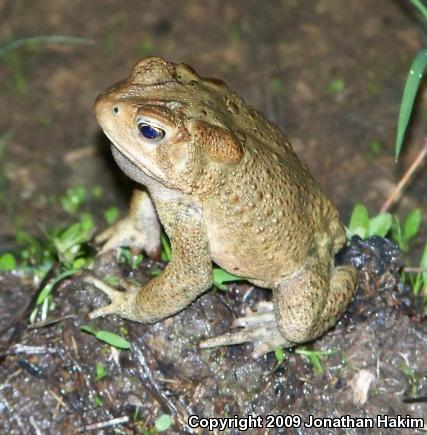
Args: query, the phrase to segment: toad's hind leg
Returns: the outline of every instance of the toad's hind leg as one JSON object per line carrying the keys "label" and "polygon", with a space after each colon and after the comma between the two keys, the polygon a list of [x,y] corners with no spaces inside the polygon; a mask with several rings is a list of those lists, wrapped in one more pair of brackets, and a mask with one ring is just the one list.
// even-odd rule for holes
{"label": "toad's hind leg", "polygon": [[267,303],[255,313],[236,320],[234,325],[244,328],[236,332],[230,332],[224,335],[206,340],[201,343],[202,348],[250,342],[254,344],[253,358],[274,350],[279,347],[289,347],[315,339],[333,326],[345,310],[354,293],[356,281],[356,272],[354,268],[349,266],[342,266],[335,268],[316,262],[313,258],[313,264],[301,269],[285,279],[283,283],[273,291],[273,303]]}
{"label": "toad's hind leg", "polygon": [[309,267],[296,272],[285,280],[274,293],[276,320],[281,333],[288,341],[295,344],[310,341],[318,337],[332,327],[343,314],[355,292],[356,284],[356,270],[350,266],[331,267],[331,272],[320,263],[315,263]]}

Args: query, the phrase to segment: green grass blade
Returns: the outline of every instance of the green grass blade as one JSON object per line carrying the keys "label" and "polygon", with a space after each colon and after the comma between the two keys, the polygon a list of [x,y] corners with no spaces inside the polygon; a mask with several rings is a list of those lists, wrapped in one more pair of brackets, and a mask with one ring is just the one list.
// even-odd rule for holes
{"label": "green grass blade", "polygon": [[27,37],[14,40],[0,47],[0,58],[6,54],[23,46],[27,45],[50,44],[48,43],[57,44],[82,45],[90,45],[94,44],[94,41],[86,38],[75,37],[71,36],[57,35],[51,36],[39,36]]}
{"label": "green grass blade", "polygon": [[423,4],[421,0],[411,0],[411,2],[418,10],[423,16],[425,20],[426,19],[427,21],[427,9],[425,5]]}
{"label": "green grass blade", "polygon": [[170,241],[168,237],[165,233],[161,233],[161,241],[162,249],[161,256],[161,260],[167,262],[171,261],[172,256],[171,249],[171,245]]}
{"label": "green grass blade", "polygon": [[1,159],[6,148],[6,147],[12,139],[13,137],[13,132],[12,130],[8,130],[0,136],[0,159]]}
{"label": "green grass blade", "polygon": [[427,267],[427,243],[426,241],[423,252],[420,264],[420,268],[423,270],[422,275],[425,289],[426,287],[427,289],[427,271],[426,273]]}
{"label": "green grass blade", "polygon": [[398,121],[396,142],[395,147],[395,157],[397,161],[400,154],[405,134],[407,128],[414,104],[414,102],[427,62],[427,49],[422,49],[417,54],[413,62],[409,71],[404,90],[400,108]]}

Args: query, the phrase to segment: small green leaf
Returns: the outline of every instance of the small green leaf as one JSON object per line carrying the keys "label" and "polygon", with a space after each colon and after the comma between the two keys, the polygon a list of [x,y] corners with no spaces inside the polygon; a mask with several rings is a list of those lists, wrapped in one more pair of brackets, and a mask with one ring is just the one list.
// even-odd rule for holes
{"label": "small green leaf", "polygon": [[151,276],[155,277],[161,274],[162,270],[158,268],[151,268],[149,272]]}
{"label": "small green leaf", "polygon": [[371,153],[375,156],[377,156],[380,152],[383,146],[383,144],[378,140],[372,140],[369,144],[369,149]]}
{"label": "small green leaf", "polygon": [[315,372],[315,373],[319,374],[323,373],[323,369],[320,358],[323,356],[327,356],[335,353],[339,351],[336,349],[332,349],[324,351],[316,351],[307,349],[303,347],[302,348],[298,348],[294,351],[297,353],[303,355],[307,357]]}
{"label": "small green leaf", "polygon": [[241,281],[245,279],[244,278],[233,275],[224,270],[220,268],[213,268],[213,272],[214,280],[222,283],[227,282]]}
{"label": "small green leaf", "polygon": [[[423,272],[418,273],[413,287],[413,291],[415,295],[418,295],[422,287],[425,287],[427,290],[427,241],[424,247],[423,252],[420,263],[420,268]],[[425,303],[427,303],[427,295],[426,293],[424,297]]]}
{"label": "small green leaf", "polygon": [[427,49],[422,49],[417,54],[410,68],[405,85],[401,102],[398,120],[396,141],[395,148],[395,157],[397,161],[400,154],[405,134],[413,108],[415,99],[427,62]]}
{"label": "small green leaf", "polygon": [[[94,220],[91,214],[87,213],[83,213],[80,217],[80,223],[82,227],[82,230],[87,233],[93,230],[94,226]],[[85,234],[84,237],[85,242],[86,240],[90,235],[91,234],[89,234]]]}
{"label": "small green leaf", "polygon": [[94,395],[94,398],[93,396],[94,403],[96,407],[100,407],[103,406],[103,402],[102,398],[98,395]]}
{"label": "small green leaf", "polygon": [[17,265],[16,259],[15,258],[13,254],[9,253],[6,253],[0,256],[0,271],[12,271],[16,269]]}
{"label": "small green leaf", "polygon": [[277,366],[281,364],[285,359],[285,353],[283,348],[278,348],[273,352],[275,352],[275,356],[277,361]]}
{"label": "small green leaf", "polygon": [[75,259],[72,266],[73,269],[78,270],[79,270],[85,267],[87,262],[86,263],[86,259],[82,257]]}
{"label": "small green leaf", "polygon": [[143,259],[144,258],[142,253],[136,254],[132,252],[129,248],[121,248],[120,257],[120,262],[128,264],[132,269],[137,269],[140,265]]}
{"label": "small green leaf", "polygon": [[119,217],[119,211],[117,207],[113,206],[111,207],[110,207],[104,211],[104,218],[106,222],[110,225],[111,225],[117,221]]}
{"label": "small green leaf", "polygon": [[138,57],[143,58],[147,57],[148,56],[152,53],[153,49],[153,43],[149,40],[144,40],[139,44],[138,49]]}
{"label": "small green leaf", "polygon": [[403,227],[403,238],[408,241],[415,237],[418,233],[421,225],[422,219],[422,214],[420,209],[413,209],[407,216],[404,222]]}
{"label": "small green leaf", "polygon": [[143,260],[143,254],[140,253],[136,255],[133,255],[132,263],[131,265],[132,269],[137,269],[141,264]]}
{"label": "small green leaf", "polygon": [[80,221],[73,224],[58,234],[51,236],[51,240],[60,261],[68,268],[72,268],[73,263],[77,257],[80,257],[82,253],[82,245],[91,239],[94,229],[94,224],[92,216],[88,214],[83,214],[80,219]]}
{"label": "small green leaf", "polygon": [[213,268],[213,284],[218,288],[221,290],[227,290],[227,286],[226,288],[223,283],[240,281],[245,281],[245,278],[239,277],[236,276],[231,274],[220,268]]}
{"label": "small green leaf", "polygon": [[83,325],[80,329],[95,336],[97,339],[120,349],[126,349],[124,350],[130,349],[130,344],[127,340],[120,336],[109,331],[101,330],[97,330],[87,325]]}
{"label": "small green leaf", "polygon": [[81,186],[76,186],[68,189],[65,194],[60,199],[61,205],[66,212],[73,214],[77,212],[82,205],[86,202],[87,198],[87,192],[85,187]]}
{"label": "small green leaf", "polygon": [[351,236],[358,235],[362,238],[367,237],[369,230],[369,217],[368,212],[365,206],[360,203],[356,203],[353,209],[349,225],[348,230]]}
{"label": "small green leaf", "polygon": [[96,373],[95,380],[98,381],[108,375],[105,368],[103,364],[97,361],[95,369]]}
{"label": "small green leaf", "polygon": [[171,259],[171,245],[169,239],[166,234],[162,233],[161,236],[161,242],[162,246],[161,259],[163,261],[169,262]]}
{"label": "small green leaf", "polygon": [[132,260],[132,255],[130,249],[126,247],[122,247],[120,250],[120,261],[124,263],[131,264]]}
{"label": "small green leaf", "polygon": [[109,275],[105,277],[104,276],[103,281],[111,286],[115,287],[119,286],[120,282],[120,277],[116,275]]}
{"label": "small green leaf", "polygon": [[272,94],[279,94],[283,92],[284,88],[282,81],[278,78],[272,78],[269,83],[269,88]]}
{"label": "small green leaf", "polygon": [[381,213],[376,216],[370,219],[369,224],[369,236],[373,236],[376,235],[381,237],[385,237],[390,230],[392,225],[392,217],[390,213]]}
{"label": "small green leaf", "polygon": [[96,335],[96,330],[92,327],[88,325],[84,325],[79,328],[83,331],[93,335]]}
{"label": "small green leaf", "polygon": [[100,186],[94,186],[91,191],[91,195],[96,199],[100,199],[102,197],[103,193],[103,188]]}
{"label": "small green leaf", "polygon": [[100,340],[105,342],[115,347],[122,349],[130,349],[130,345],[129,341],[120,336],[117,335],[111,332],[103,330],[101,330],[97,332],[96,337]]}
{"label": "small green leaf", "polygon": [[333,94],[337,94],[343,91],[345,87],[345,83],[343,79],[338,78],[330,81],[328,85],[328,93]]}
{"label": "small green leaf", "polygon": [[346,228],[346,235],[347,239],[351,239],[354,236],[358,236],[363,239],[365,239],[368,235],[368,230],[365,228],[359,227],[357,227],[350,231],[349,228]]}
{"label": "small green leaf", "polygon": [[158,432],[163,432],[167,430],[172,426],[173,422],[171,416],[166,414],[161,414],[155,421],[155,427]]}
{"label": "small green leaf", "polygon": [[315,373],[320,374],[324,373],[323,372],[323,367],[321,363],[321,361],[318,355],[316,354],[308,354],[307,357],[312,365],[315,372]]}

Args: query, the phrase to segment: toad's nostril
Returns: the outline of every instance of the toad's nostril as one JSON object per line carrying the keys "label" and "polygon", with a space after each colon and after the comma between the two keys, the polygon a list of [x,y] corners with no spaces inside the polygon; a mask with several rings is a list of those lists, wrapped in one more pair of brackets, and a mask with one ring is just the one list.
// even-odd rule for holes
{"label": "toad's nostril", "polygon": [[119,111],[119,108],[116,106],[114,108],[113,106],[113,111],[116,115]]}

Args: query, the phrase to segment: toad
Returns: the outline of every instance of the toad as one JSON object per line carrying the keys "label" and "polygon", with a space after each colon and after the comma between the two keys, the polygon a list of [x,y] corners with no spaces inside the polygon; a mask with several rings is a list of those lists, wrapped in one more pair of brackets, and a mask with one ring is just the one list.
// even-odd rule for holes
{"label": "toad", "polygon": [[315,339],[334,325],[345,310],[355,291],[357,271],[351,266],[334,266],[334,256],[346,242],[345,232],[335,207],[297,157],[285,135],[272,123],[219,80],[201,77],[188,65],[171,63],[154,56],[138,62],[128,77],[101,93],[95,103],[97,120],[112,144],[112,153],[120,169],[139,185],[132,198],[128,216],[101,234],[98,239],[103,245],[102,252],[122,246],[133,246],[154,257],[160,253],[161,222],[171,242],[172,258],[163,272],[144,286],[124,284],[125,291],[117,290],[94,276],[85,280],[106,294],[112,303],[92,312],[91,318],[112,314],[137,322],[154,323],[178,313],[211,287],[213,279],[212,261],[232,274],[245,278],[254,285],[272,290],[272,302],[262,302],[253,313],[236,320],[237,329],[219,337],[209,338],[201,343],[202,348],[248,342],[253,342],[255,357],[280,347],[289,347]]}

